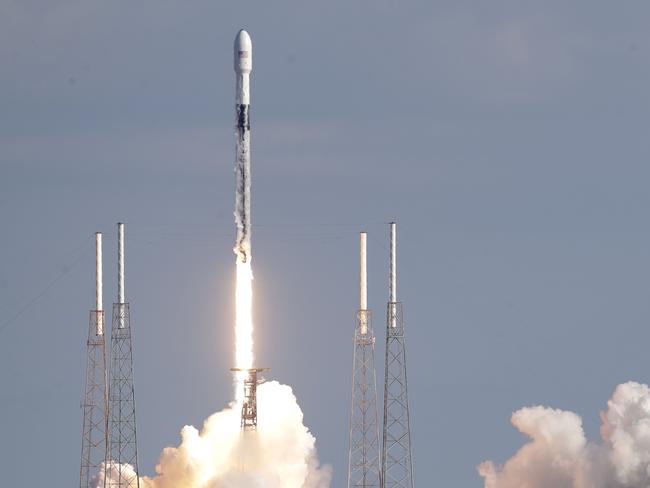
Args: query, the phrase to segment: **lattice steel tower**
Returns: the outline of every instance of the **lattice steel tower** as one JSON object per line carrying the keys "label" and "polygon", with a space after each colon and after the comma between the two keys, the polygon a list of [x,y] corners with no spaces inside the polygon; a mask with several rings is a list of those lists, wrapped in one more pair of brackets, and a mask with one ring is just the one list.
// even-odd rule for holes
{"label": "lattice steel tower", "polygon": [[349,444],[348,488],[361,488],[380,487],[380,469],[377,401],[374,356],[375,339],[372,328],[371,315],[367,305],[366,239],[366,232],[361,232],[360,237],[360,308],[357,314],[354,339],[354,351],[350,421]]}
{"label": "lattice steel tower", "polygon": [[80,481],[80,488],[95,488],[95,483],[106,454],[107,410],[106,353],[104,333],[104,315],[102,299],[102,234],[98,231],[95,235],[96,253],[96,296],[95,309],[90,311],[87,346],[86,380],[84,397],[82,402],[83,416]]}
{"label": "lattice steel tower", "polygon": [[256,430],[258,422],[257,407],[257,387],[266,380],[258,375],[262,372],[266,371],[270,368],[252,368],[248,369],[234,368],[230,369],[234,372],[246,372],[247,374],[243,382],[244,393],[241,414],[241,428],[244,432]]}
{"label": "lattice steel tower", "polygon": [[118,222],[118,302],[113,304],[113,311],[111,337],[111,362],[109,388],[109,401],[108,448],[105,468],[104,487],[131,488],[139,488],[135,398],[133,376],[132,342],[129,303],[125,303],[124,282],[124,224]]}
{"label": "lattice steel tower", "polygon": [[389,299],[387,310],[387,328],[385,358],[384,405],[382,459],[382,472],[383,488],[413,488],[413,481],[407,379],[405,334],[402,310],[402,303],[397,301],[396,286],[396,225],[393,221],[390,225]]}

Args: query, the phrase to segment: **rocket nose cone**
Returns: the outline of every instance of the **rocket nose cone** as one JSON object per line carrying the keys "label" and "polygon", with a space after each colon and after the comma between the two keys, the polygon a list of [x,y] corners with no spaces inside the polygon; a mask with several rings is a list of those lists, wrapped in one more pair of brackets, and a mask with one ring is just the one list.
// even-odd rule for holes
{"label": "rocket nose cone", "polygon": [[252,69],[252,42],[250,37],[246,30],[243,29],[238,32],[234,42],[234,67],[236,72],[250,72]]}
{"label": "rocket nose cone", "polygon": [[242,48],[242,50],[251,50],[252,44],[250,36],[246,30],[242,29],[237,33],[235,40],[235,46],[238,48]]}

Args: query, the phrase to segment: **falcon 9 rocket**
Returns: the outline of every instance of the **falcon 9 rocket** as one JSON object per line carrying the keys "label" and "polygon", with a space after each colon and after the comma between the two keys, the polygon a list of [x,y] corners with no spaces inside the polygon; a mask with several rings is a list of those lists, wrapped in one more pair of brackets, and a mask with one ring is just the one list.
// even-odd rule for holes
{"label": "falcon 9 rocket", "polygon": [[251,163],[250,156],[250,122],[249,118],[250,96],[250,74],[252,70],[252,44],[249,34],[243,29],[237,33],[234,44],[234,69],[236,73],[236,161],[235,165],[236,179],[236,189],[235,216],[237,232],[234,250],[239,262],[245,263],[250,259],[251,245],[251,224],[250,213],[251,209],[250,196],[251,189],[250,170]]}

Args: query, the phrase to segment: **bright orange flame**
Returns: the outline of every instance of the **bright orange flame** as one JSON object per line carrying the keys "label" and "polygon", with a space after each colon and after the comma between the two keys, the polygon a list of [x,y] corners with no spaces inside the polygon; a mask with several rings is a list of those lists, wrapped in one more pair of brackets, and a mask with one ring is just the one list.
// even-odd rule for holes
{"label": "bright orange flame", "polygon": [[[250,259],[245,262],[237,261],[236,292],[236,317],[235,330],[236,352],[236,368],[243,369],[249,369],[253,367],[253,330],[252,307],[252,283],[253,277]],[[243,382],[248,373],[240,371],[236,373],[235,397],[240,404],[243,400]]]}

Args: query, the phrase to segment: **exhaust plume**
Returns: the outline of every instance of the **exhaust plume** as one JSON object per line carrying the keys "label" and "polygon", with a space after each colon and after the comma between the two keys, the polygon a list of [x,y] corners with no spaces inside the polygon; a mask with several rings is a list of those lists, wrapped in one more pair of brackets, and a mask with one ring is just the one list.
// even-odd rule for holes
{"label": "exhaust plume", "polygon": [[484,488],[645,488],[650,486],[650,387],[633,381],[618,385],[609,401],[607,410],[601,413],[601,442],[587,441],[582,425],[582,419],[575,413],[540,406],[523,408],[513,414],[511,419],[513,426],[532,439],[502,466],[490,461],[482,462],[477,468],[484,481]]}

